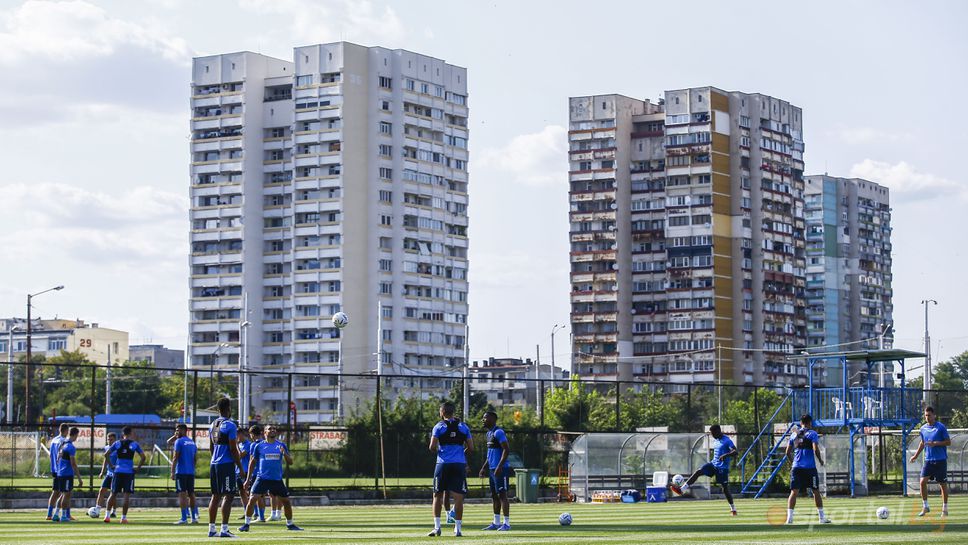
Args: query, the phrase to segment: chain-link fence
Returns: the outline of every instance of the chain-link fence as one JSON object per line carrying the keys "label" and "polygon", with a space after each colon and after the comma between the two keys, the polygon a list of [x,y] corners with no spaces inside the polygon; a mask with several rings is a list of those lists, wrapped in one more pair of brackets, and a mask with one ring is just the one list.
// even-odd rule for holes
{"label": "chain-link fence", "polygon": [[[340,489],[387,490],[428,487],[436,458],[428,450],[430,428],[439,421],[438,406],[441,399],[454,400],[461,416],[465,405],[478,448],[470,458],[471,488],[481,494],[487,483],[476,477],[485,453],[480,418],[485,410],[494,409],[509,437],[512,467],[541,469],[545,487],[563,486],[574,470],[568,456],[577,447],[613,435],[701,437],[706,425],[718,422],[733,427],[738,450],[743,454],[781,406],[774,424],[799,420],[791,404],[783,405],[788,390],[772,386],[624,382],[587,379],[542,379],[500,376],[465,376],[461,374],[357,375],[311,372],[261,371],[241,374],[233,369],[163,370],[136,364],[108,368],[87,364],[34,364],[31,397],[27,400],[24,388],[25,364],[14,363],[12,395],[0,429],[0,489],[47,489],[50,457],[46,446],[61,421],[80,427],[77,458],[86,486],[97,487],[108,434],[130,424],[148,459],[138,489],[170,491],[175,487],[168,478],[169,440],[177,423],[184,421],[199,445],[198,478],[208,478],[207,428],[217,415],[213,406],[222,396],[233,399],[233,416],[245,415],[245,424],[276,423],[295,458],[286,475],[296,491]],[[855,450],[855,458],[865,460],[870,488],[901,489],[901,438],[887,429],[865,429],[867,436]],[[617,474],[649,475],[663,464],[652,459],[661,451],[651,447],[643,455],[637,437],[633,446],[608,455],[620,464]],[[968,404],[968,392],[936,391],[932,394],[940,420],[950,424]],[[771,441],[759,441],[747,464],[755,468],[767,453]],[[694,466],[708,455],[702,443],[689,458]],[[7,373],[0,373],[0,392],[7,392]],[[240,392],[250,402],[239,404]],[[23,421],[29,411],[31,423]]]}

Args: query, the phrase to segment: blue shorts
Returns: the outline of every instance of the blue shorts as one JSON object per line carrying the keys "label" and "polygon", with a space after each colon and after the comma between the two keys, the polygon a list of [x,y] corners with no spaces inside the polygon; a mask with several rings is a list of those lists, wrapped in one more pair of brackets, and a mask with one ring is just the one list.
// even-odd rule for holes
{"label": "blue shorts", "polygon": [[59,476],[54,478],[53,490],[60,492],[68,492],[72,491],[73,487],[74,479],[74,475],[70,476]]}
{"label": "blue shorts", "polygon": [[819,475],[816,468],[810,468],[794,467],[791,471],[791,479],[790,490],[798,490],[802,493],[808,489],[819,490]]}
{"label": "blue shorts", "polygon": [[115,493],[121,492],[128,493],[134,493],[134,484],[135,478],[134,474],[124,473],[115,473],[112,484],[112,492]]}
{"label": "blue shorts", "polygon": [[211,466],[210,481],[211,493],[215,495],[233,495],[237,493],[238,489],[238,482],[235,470],[237,466],[233,463],[224,463]]}
{"label": "blue shorts", "polygon": [[437,463],[435,469],[433,485],[434,494],[448,491],[459,494],[467,494],[466,467],[466,463]]}
{"label": "blue shorts", "polygon": [[701,467],[699,471],[703,476],[710,477],[715,477],[715,483],[721,485],[727,485],[728,481],[729,471],[728,467],[724,468],[717,468],[713,463],[709,462]]}
{"label": "blue shorts", "polygon": [[509,489],[509,479],[510,467],[503,467],[500,477],[495,477],[494,473],[495,469],[490,469],[489,474],[489,485],[492,496],[497,496],[502,492],[506,493]]}
{"label": "blue shorts", "polygon": [[938,483],[947,483],[947,459],[943,460],[925,461],[922,467],[920,475],[923,478],[927,478]]}
{"label": "blue shorts", "polygon": [[114,476],[112,473],[103,478],[100,488],[105,489],[111,489],[113,484]]}
{"label": "blue shorts", "polygon": [[272,496],[285,498],[289,497],[289,492],[283,480],[268,480],[257,478],[256,479],[251,489],[251,494],[260,495],[271,494]]}
{"label": "blue shorts", "polygon": [[194,494],[195,490],[195,474],[175,474],[175,487],[176,493],[185,493]]}

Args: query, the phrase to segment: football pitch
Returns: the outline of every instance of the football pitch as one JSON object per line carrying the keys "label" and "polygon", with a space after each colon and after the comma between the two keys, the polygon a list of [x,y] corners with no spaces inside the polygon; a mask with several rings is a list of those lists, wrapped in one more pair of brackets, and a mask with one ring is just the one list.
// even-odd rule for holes
{"label": "football pitch", "polygon": [[[510,532],[487,532],[480,530],[491,520],[490,505],[470,504],[464,517],[464,540],[492,543],[588,543],[597,542],[622,544],[661,543],[802,543],[847,544],[891,543],[968,543],[968,497],[952,497],[950,517],[940,518],[940,500],[932,497],[932,512],[922,520],[915,516],[920,507],[919,498],[879,497],[854,499],[828,498],[825,511],[834,524],[818,525],[812,501],[800,501],[794,526],[783,525],[786,510],[784,499],[738,500],[739,517],[731,517],[724,501],[676,501],[663,504],[512,504]],[[235,532],[239,522],[233,519],[231,528],[240,541],[326,543],[432,543],[454,539],[452,525],[445,524],[440,538],[426,537],[433,524],[429,505],[403,506],[303,507],[295,510],[295,521],[305,532],[286,532],[283,522],[255,523],[246,535]],[[85,507],[74,510],[75,523],[55,523],[44,521],[45,511],[0,512],[0,543],[57,544],[150,543],[186,543],[207,540],[207,525],[172,526],[178,515],[177,509],[132,509],[128,526],[87,518]],[[556,521],[561,512],[571,512],[575,522],[566,528]],[[878,520],[874,514],[878,506],[887,506],[891,512],[889,520]]]}

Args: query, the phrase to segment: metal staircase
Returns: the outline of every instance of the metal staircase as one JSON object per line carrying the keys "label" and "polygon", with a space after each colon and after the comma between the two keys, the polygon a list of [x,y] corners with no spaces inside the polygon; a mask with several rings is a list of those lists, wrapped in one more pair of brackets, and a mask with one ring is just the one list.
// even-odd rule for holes
{"label": "metal staircase", "polygon": [[747,473],[747,466],[755,464],[753,453],[760,450],[760,441],[773,441],[773,426],[776,421],[789,422],[789,419],[778,416],[792,410],[792,392],[788,392],[785,397],[743,455],[736,464],[741,468],[742,482],[741,493],[758,498],[766,491],[773,480],[785,463],[785,446],[794,428],[794,424],[788,424],[782,436],[771,444],[767,454],[753,472]]}

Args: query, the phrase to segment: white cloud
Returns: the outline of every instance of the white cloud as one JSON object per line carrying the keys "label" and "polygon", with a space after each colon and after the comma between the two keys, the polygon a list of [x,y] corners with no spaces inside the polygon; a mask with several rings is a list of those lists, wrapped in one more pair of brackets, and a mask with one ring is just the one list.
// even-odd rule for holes
{"label": "white cloud", "polygon": [[18,6],[0,12],[0,69],[16,76],[4,79],[5,85],[0,90],[0,114],[4,128],[37,127],[53,123],[95,123],[103,119],[105,112],[122,108],[171,112],[184,110],[192,51],[184,40],[162,29],[113,17],[100,7],[80,0],[57,2],[30,0]]}
{"label": "white cloud", "polygon": [[187,198],[148,187],[136,187],[117,195],[94,192],[63,184],[50,183],[0,185],[0,244],[10,262],[31,261],[40,264],[68,269],[73,265],[119,267],[141,270],[170,271],[183,266],[187,253]]}
{"label": "white cloud", "polygon": [[175,62],[187,63],[191,52],[185,41],[158,30],[108,16],[102,8],[81,0],[58,2],[39,0],[29,0],[13,10],[0,13],[0,63],[13,64],[47,58],[61,62],[112,55],[122,48],[133,47],[149,51]]}
{"label": "white cloud", "polygon": [[868,159],[852,166],[849,175],[853,177],[863,178],[888,187],[895,198],[906,200],[924,200],[938,197],[959,196],[964,199],[968,199],[968,183],[959,182],[928,173],[918,171],[914,166],[902,161],[895,164]]}
{"label": "white cloud", "polygon": [[549,125],[538,132],[514,136],[506,146],[482,150],[476,160],[476,166],[507,172],[517,181],[533,185],[546,185],[567,184],[567,130],[559,125]]}
{"label": "white cloud", "polygon": [[834,131],[834,135],[845,143],[852,145],[896,143],[904,141],[911,140],[911,135],[895,131],[868,127],[842,127]]}
{"label": "white cloud", "polygon": [[371,1],[363,0],[333,0],[325,2],[307,2],[303,0],[240,0],[240,7],[262,14],[281,15],[292,24],[286,35],[288,41],[301,45],[343,40],[361,42],[364,46],[373,43],[393,43],[401,41],[406,33],[403,24],[393,9],[388,6],[378,10]]}

